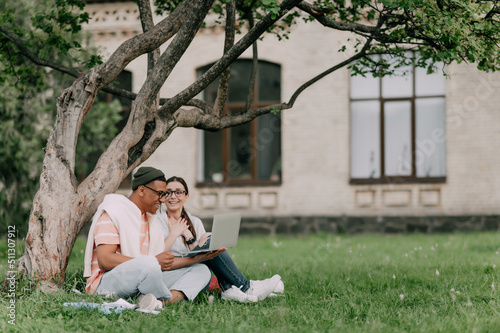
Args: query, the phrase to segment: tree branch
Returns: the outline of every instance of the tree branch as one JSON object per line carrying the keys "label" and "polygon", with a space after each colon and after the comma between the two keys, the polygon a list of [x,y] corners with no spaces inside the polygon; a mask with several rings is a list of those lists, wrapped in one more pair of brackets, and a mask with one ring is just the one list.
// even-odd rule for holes
{"label": "tree branch", "polygon": [[[147,32],[140,35],[135,36],[122,44],[111,56],[106,63],[98,67],[97,72],[102,73],[97,89],[102,89],[107,92],[133,99],[132,94],[123,90],[112,87],[103,88],[109,85],[130,62],[145,53],[151,52],[170,39],[180,28],[187,16],[188,11],[192,8],[196,0],[187,0],[180,3],[171,14]],[[51,68],[76,78],[80,77],[83,71],[68,68],[48,60],[42,59],[34,52],[29,49],[19,36],[6,27],[0,25],[0,30],[19,50],[21,54],[25,56],[36,65]],[[141,45],[141,47],[136,46]]]}
{"label": "tree branch", "polygon": [[169,76],[176,65],[193,40],[212,4],[214,0],[205,0],[196,2],[192,10],[174,38],[157,62],[150,75],[142,87],[137,96],[136,103],[142,106],[140,109],[132,107],[131,116],[133,122],[138,121],[142,123],[146,111],[151,105],[151,99],[158,94],[161,87]]}
{"label": "tree branch", "polygon": [[290,10],[298,4],[301,0],[284,0],[281,4],[279,14],[274,16],[270,13],[263,18],[242,38],[227,52],[206,72],[195,82],[171,99],[160,108],[159,112],[162,116],[167,117],[172,114],[181,106],[200,92],[212,82],[254,42],[270,27]]}
{"label": "tree branch", "polygon": [[299,95],[305,90],[316,82],[339,69],[344,67],[350,63],[365,56],[367,51],[371,45],[372,39],[369,39],[360,51],[353,56],[339,63],[316,76],[299,87],[292,95],[288,102],[271,105],[255,109],[251,111],[235,115],[227,115],[223,117],[216,117],[211,114],[203,114],[196,110],[178,110],[174,115],[179,127],[191,127],[211,131],[217,131],[226,128],[244,124],[249,122],[257,117],[268,113],[274,110],[279,111],[292,108]]}
{"label": "tree branch", "polygon": [[171,14],[161,21],[150,30],[142,34],[135,36],[121,44],[108,60],[99,70],[103,73],[107,73],[103,82],[102,86],[106,86],[113,81],[120,72],[133,60],[143,54],[152,52],[158,48],[176,34],[187,19],[190,12],[197,2],[197,0],[187,0],[180,3]]}
{"label": "tree branch", "polygon": [[377,31],[377,27],[364,25],[356,23],[352,23],[340,22],[333,20],[329,18],[323,13],[321,9],[317,8],[310,4],[304,1],[303,1],[297,5],[297,8],[309,14],[313,17],[320,23],[324,26],[338,30],[347,31],[369,33],[373,33]]}
{"label": "tree branch", "polygon": [[26,57],[35,64],[41,66],[51,68],[74,77],[77,78],[82,74],[80,72],[74,69],[66,67],[56,63],[40,58],[36,53],[31,51],[22,40],[19,36],[9,29],[1,25],[0,26],[0,31],[19,49],[20,53]]}
{"label": "tree branch", "polygon": [[[140,19],[142,26],[144,32],[148,32],[154,28],[151,5],[149,0],[137,0],[137,4],[139,9],[140,15]],[[160,55],[159,49],[157,48],[152,52],[148,53],[148,75],[157,62]]]}
{"label": "tree branch", "polygon": [[340,63],[321,73],[304,84],[297,89],[292,96],[287,104],[293,106],[293,105],[298,97],[304,90],[312,85],[316,82],[335,71],[364,56],[371,45],[372,39],[368,39],[360,52]]}
{"label": "tree branch", "polygon": [[[235,26],[236,22],[235,18],[236,14],[235,4],[234,0],[229,1],[231,2],[226,3],[226,17],[225,36],[224,53],[228,52],[234,44],[235,36]],[[220,116],[226,102],[228,94],[228,90],[231,66],[228,66],[222,73],[220,79],[219,85],[217,91],[217,96],[214,105],[213,112],[215,116]]]}
{"label": "tree branch", "polygon": [[[143,154],[131,165],[128,160],[128,150],[139,142],[143,135],[148,119],[144,118],[133,125],[130,116],[127,124],[121,132],[115,137],[106,150],[101,156],[92,172],[78,187],[79,193],[96,192],[102,192],[109,193],[115,190],[119,184],[142,159],[148,157],[152,153]],[[97,75],[103,77],[109,76],[109,80],[101,82],[101,86],[106,86],[113,81],[128,63],[142,54],[152,52],[178,32],[198,0],[185,0],[178,5],[172,13],[147,32],[132,38],[120,45],[105,64],[93,69],[88,75]],[[110,181],[105,184],[100,183],[100,175],[104,173],[111,175]],[[131,110],[135,110],[140,103],[133,103]],[[142,113],[148,112],[146,107]]]}
{"label": "tree branch", "polygon": [[[252,109],[253,103],[255,90],[255,86],[257,74],[258,66],[258,55],[257,40],[252,45],[252,63],[249,83],[249,87],[245,107],[245,111],[243,112],[247,112]],[[249,24],[250,29],[254,27],[254,22],[253,13],[250,9],[246,14]]]}

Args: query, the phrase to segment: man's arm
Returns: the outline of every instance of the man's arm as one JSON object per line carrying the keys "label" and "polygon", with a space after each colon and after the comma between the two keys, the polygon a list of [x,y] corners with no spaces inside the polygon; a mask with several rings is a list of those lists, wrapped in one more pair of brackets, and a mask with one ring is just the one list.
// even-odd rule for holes
{"label": "man's arm", "polygon": [[116,253],[117,247],[118,249],[118,244],[102,244],[97,246],[97,257],[99,268],[105,270],[110,270],[114,268],[120,264],[129,260],[133,259],[133,258]]}
{"label": "man's arm", "polygon": [[200,254],[190,257],[174,257],[173,262],[168,270],[173,270],[188,266],[205,261],[210,260],[214,258],[227,249],[225,248],[220,248],[219,250]]}
{"label": "man's arm", "polygon": [[[114,268],[120,264],[132,259],[134,258],[116,253],[118,245],[114,244],[102,244],[97,247],[97,258],[100,269],[106,270],[110,270]],[[159,263],[161,267],[162,271],[173,269],[171,267],[174,260],[174,257],[172,253],[165,251],[155,256]]]}

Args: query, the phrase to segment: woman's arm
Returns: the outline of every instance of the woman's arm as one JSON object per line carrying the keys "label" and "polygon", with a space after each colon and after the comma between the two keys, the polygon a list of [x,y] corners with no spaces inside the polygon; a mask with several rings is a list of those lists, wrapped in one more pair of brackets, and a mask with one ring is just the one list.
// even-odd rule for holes
{"label": "woman's arm", "polygon": [[[193,237],[194,237],[190,230],[188,229],[182,233],[182,236],[186,242]],[[193,249],[197,244],[198,246],[198,241],[196,240],[192,243],[187,245],[190,250],[194,250]]]}
{"label": "woman's arm", "polygon": [[[188,213],[197,235],[197,238],[194,243],[190,244],[187,245],[190,250],[193,250],[196,246],[200,245],[200,246],[204,244],[206,240],[206,234],[202,221],[198,218],[194,216],[193,216]],[[189,229],[188,229],[184,231],[182,235],[187,242],[193,235]]]}

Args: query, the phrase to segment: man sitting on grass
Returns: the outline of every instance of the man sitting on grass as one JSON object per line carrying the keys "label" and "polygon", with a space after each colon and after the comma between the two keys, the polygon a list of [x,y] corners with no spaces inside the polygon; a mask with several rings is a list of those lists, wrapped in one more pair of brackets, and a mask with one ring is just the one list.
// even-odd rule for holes
{"label": "man sitting on grass", "polygon": [[129,198],[122,195],[112,194],[106,195],[93,218],[86,247],[84,276],[87,280],[86,292],[102,294],[113,293],[122,298],[139,296],[139,308],[150,310],[161,307],[163,303],[173,303],[186,299],[193,300],[210,281],[211,273],[207,266],[198,263],[216,257],[221,251],[199,255],[189,258],[174,258],[173,254],[164,250],[163,232],[155,214],[161,204],[165,200],[166,180],[162,171],[151,167],[141,167],[135,174],[132,183],[132,193]]}

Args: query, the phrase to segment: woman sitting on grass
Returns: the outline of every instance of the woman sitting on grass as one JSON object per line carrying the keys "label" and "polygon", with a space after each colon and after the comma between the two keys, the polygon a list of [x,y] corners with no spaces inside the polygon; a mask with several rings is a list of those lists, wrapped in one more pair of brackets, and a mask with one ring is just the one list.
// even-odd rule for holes
{"label": "woman sitting on grass", "polygon": [[[175,256],[181,256],[185,253],[196,248],[208,248],[210,240],[210,233],[206,233],[203,225],[200,219],[187,213],[183,206],[189,197],[188,187],[183,178],[173,176],[167,180],[166,198],[165,203],[168,211],[158,212],[158,219],[161,223],[164,233],[166,251],[170,250]],[[261,280],[248,280],[238,269],[228,253],[225,251],[215,258],[202,262],[208,266],[218,279],[219,286],[222,290],[222,299],[239,301],[240,302],[256,302],[264,299],[272,293],[282,293],[284,290],[284,285],[279,275],[275,275],[269,279]]]}

